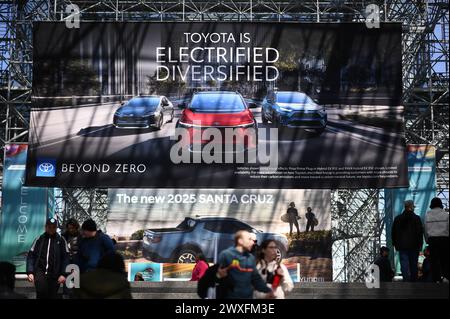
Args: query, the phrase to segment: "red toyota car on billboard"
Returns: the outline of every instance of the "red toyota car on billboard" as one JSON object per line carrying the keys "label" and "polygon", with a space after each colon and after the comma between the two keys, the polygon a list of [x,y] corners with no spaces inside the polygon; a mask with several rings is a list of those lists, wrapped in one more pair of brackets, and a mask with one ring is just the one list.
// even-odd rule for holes
{"label": "red toyota car on billboard", "polygon": [[[233,152],[242,152],[253,148],[257,148],[257,123],[249,107],[255,107],[253,103],[247,104],[243,97],[238,92],[220,91],[208,91],[195,93],[188,105],[179,105],[184,109],[176,127],[187,128],[189,133],[189,140],[187,146],[190,152],[195,152],[202,149],[205,144],[218,142],[207,136],[203,136],[204,131],[209,128],[216,128],[220,130],[221,134],[222,151],[225,152],[229,151],[224,144],[233,144]],[[226,140],[226,129],[233,129],[234,139]],[[194,147],[195,142],[199,144],[199,148]]]}

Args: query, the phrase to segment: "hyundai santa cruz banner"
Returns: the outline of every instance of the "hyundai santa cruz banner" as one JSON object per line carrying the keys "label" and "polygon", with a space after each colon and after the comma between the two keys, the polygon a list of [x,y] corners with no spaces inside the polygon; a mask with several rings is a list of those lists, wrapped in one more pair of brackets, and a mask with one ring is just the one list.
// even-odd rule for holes
{"label": "hyundai santa cruz banner", "polygon": [[329,24],[267,23],[81,23],[80,29],[67,29],[64,23],[41,22],[34,24],[33,69],[33,91],[26,184],[32,186],[83,187],[234,188],[379,188],[408,186],[403,123],[401,59],[401,24],[383,24],[377,29],[367,29],[365,24],[351,23]]}
{"label": "hyundai santa cruz banner", "polygon": [[[146,275],[159,273],[158,271],[146,270],[149,262],[164,263],[164,280],[175,280],[187,277],[178,273],[192,273],[192,266],[198,254],[203,254],[208,262],[215,263],[221,251],[234,245],[234,236],[237,231],[244,230],[251,232],[254,236],[256,243],[255,249],[266,240],[273,241],[277,247],[277,257],[292,269],[300,273],[296,280],[320,282],[332,280],[331,194],[329,190],[287,190],[269,189],[262,190],[246,189],[108,189],[109,209],[106,228],[106,232],[117,240],[116,248],[124,257],[127,264],[137,271],[130,273],[130,280],[146,280]],[[169,266],[165,263],[182,264],[178,267]]]}

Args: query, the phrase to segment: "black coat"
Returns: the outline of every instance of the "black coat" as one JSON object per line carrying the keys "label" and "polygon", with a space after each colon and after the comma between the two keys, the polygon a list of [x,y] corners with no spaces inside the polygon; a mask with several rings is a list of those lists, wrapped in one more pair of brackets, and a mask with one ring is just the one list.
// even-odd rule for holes
{"label": "black coat", "polygon": [[394,276],[394,271],[393,271],[388,257],[381,256],[377,258],[377,260],[373,263],[378,266],[380,271],[380,281],[383,282],[391,282]]}
{"label": "black coat", "polygon": [[69,254],[66,241],[64,238],[57,234],[51,238],[45,233],[37,238],[30,249],[27,256],[27,265],[26,270],[27,274],[45,273],[46,268],[48,244],[50,239],[53,241],[50,244],[48,263],[48,275],[56,278],[66,274],[65,268],[69,263]]}
{"label": "black coat", "polygon": [[423,228],[422,223],[420,217],[413,212],[408,212],[404,211],[401,215],[397,216],[394,220],[392,231],[392,240],[393,244],[397,251],[404,250],[408,250],[421,251],[423,244]]}
{"label": "black coat", "polygon": [[61,236],[66,240],[69,252],[69,257],[70,263],[79,265],[79,262],[78,253],[79,249],[79,245],[82,239],[81,235],[73,236],[72,236],[67,232],[66,232]]}

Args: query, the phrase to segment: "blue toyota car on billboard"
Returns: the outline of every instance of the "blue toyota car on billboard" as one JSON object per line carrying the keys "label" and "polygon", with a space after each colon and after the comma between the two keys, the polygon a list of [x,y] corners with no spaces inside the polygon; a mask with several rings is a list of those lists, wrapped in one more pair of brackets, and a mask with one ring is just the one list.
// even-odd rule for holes
{"label": "blue toyota car on billboard", "polygon": [[234,245],[234,236],[237,231],[242,230],[246,230],[255,234],[259,244],[268,239],[275,241],[278,247],[277,251],[278,259],[285,258],[288,248],[288,242],[287,237],[281,234],[273,233],[266,233],[251,226],[237,219],[228,217],[206,217],[194,218],[186,217],[183,222],[174,228],[150,229],[144,231],[143,240],[143,256],[155,262],[195,263],[195,256],[199,253],[203,253],[208,261],[212,261],[221,251]]}
{"label": "blue toyota car on billboard", "polygon": [[325,108],[319,105],[304,93],[291,91],[269,91],[262,103],[262,110],[261,114],[263,123],[271,122],[280,128],[286,127],[308,129],[314,130],[318,133],[322,133],[324,131],[327,124],[327,114]]}
{"label": "blue toyota car on billboard", "polygon": [[174,108],[172,103],[164,96],[137,96],[124,103],[117,110],[114,115],[113,123],[116,128],[148,128],[153,127],[158,130],[162,128],[164,124],[172,121],[174,117]]}

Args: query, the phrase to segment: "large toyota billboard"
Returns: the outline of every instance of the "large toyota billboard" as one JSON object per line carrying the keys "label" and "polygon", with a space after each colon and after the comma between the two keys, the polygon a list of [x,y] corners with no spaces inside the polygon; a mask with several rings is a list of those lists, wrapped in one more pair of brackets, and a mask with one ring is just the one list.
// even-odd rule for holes
{"label": "large toyota billboard", "polygon": [[67,29],[63,23],[39,22],[34,25],[33,68],[33,89],[26,184],[32,186],[86,187],[233,188],[367,188],[407,186],[406,160],[401,99],[401,24],[383,24],[377,29],[368,29],[364,24],[236,23],[81,23],[80,29]]}

